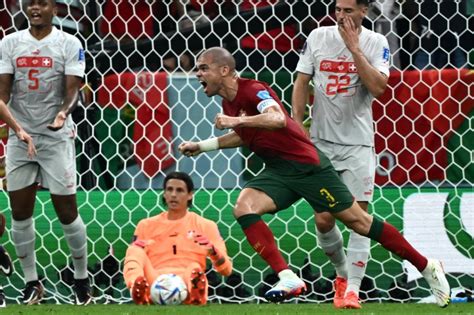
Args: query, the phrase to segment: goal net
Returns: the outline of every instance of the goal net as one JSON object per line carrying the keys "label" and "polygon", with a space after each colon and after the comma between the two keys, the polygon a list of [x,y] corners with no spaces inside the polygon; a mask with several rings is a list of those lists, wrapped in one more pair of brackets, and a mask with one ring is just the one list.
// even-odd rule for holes
{"label": "goal net", "polygon": [[[170,1],[116,1],[58,0],[57,26],[81,39],[87,53],[87,70],[79,108],[72,114],[77,126],[78,206],[88,232],[89,267],[96,303],[123,303],[131,300],[121,272],[124,255],[138,221],[162,211],[161,188],[165,174],[175,170],[189,172],[197,187],[192,210],[217,223],[233,260],[234,272],[229,278],[222,278],[209,269],[210,302],[263,302],[263,293],[277,281],[271,270],[251,248],[232,214],[232,207],[244,183],[262,169],[262,161],[246,149],[223,150],[188,159],[179,154],[177,147],[183,140],[200,140],[223,134],[213,127],[214,116],[221,111],[220,98],[206,98],[193,72],[196,57],[205,47],[224,46],[236,56],[239,75],[268,82],[279,95],[289,111],[298,54],[309,32],[314,28],[334,24],[334,1]],[[443,260],[450,284],[462,291],[472,289],[474,270],[473,115],[472,28],[474,8],[471,1],[409,1],[377,0],[371,6],[364,26],[387,36],[392,53],[389,85],[384,95],[374,101],[375,147],[378,157],[374,198],[369,211],[400,229],[408,240],[425,255]],[[331,302],[334,270],[316,241],[313,212],[306,202],[301,202],[273,216],[264,216],[291,268],[303,277],[310,291],[294,301]],[[37,266],[50,303],[68,303],[72,301],[72,275],[68,250],[47,191],[39,191],[35,207]],[[366,301],[430,301],[430,291],[417,270],[372,242],[370,259],[361,290],[361,298]],[[0,8],[2,35],[28,27],[19,2],[6,0]],[[24,283],[11,238],[8,232],[2,242],[11,254],[17,271],[11,277],[0,279],[8,299],[19,302]],[[10,219],[8,196],[4,190],[0,201],[2,212]],[[346,245],[349,231],[341,225]],[[0,133],[5,143],[6,131],[4,127]]]}

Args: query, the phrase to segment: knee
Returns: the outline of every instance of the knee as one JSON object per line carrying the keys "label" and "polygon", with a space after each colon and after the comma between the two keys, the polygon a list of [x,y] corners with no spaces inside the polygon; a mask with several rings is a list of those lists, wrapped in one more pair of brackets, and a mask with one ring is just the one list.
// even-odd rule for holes
{"label": "knee", "polygon": [[330,213],[324,213],[322,214],[315,214],[315,219],[317,231],[322,233],[326,233],[332,230],[335,224],[335,220]]}
{"label": "knee", "polygon": [[367,236],[371,226],[372,221],[372,217],[371,216],[367,214],[367,215],[360,216],[350,222],[348,222],[347,226],[355,232],[363,236]]}
{"label": "knee", "polygon": [[233,214],[236,219],[244,215],[255,213],[252,209],[247,203],[239,201],[237,201],[233,209]]}

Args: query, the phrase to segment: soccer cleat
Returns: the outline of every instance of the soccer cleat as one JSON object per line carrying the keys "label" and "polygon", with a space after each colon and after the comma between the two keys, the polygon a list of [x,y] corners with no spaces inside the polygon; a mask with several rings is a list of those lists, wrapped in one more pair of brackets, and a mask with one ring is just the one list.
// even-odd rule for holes
{"label": "soccer cleat", "polygon": [[31,281],[26,283],[25,289],[23,291],[23,304],[27,305],[31,305],[40,304],[41,301],[44,295],[44,289],[40,282],[37,280],[35,281]]}
{"label": "soccer cleat", "polygon": [[143,276],[139,276],[135,281],[132,287],[131,293],[133,301],[138,305],[142,305],[143,304],[145,305],[150,304],[150,287],[145,277]]}
{"label": "soccer cleat", "polygon": [[78,305],[85,305],[83,306],[90,304],[92,300],[92,296],[90,292],[90,287],[89,280],[90,279],[87,278],[83,279],[74,279],[74,285],[73,289],[75,294],[75,304]]}
{"label": "soccer cleat", "polygon": [[347,286],[347,279],[340,277],[336,277],[335,281],[334,282],[334,289],[335,293],[334,297],[333,302],[334,307],[338,309],[343,308],[344,308],[344,299],[345,293]]}
{"label": "soccer cleat", "polygon": [[438,305],[443,308],[447,306],[450,302],[450,287],[445,275],[445,273],[441,261],[432,259],[428,259],[427,265],[421,273],[429,285],[432,291]]}
{"label": "soccer cleat", "polygon": [[188,296],[186,304],[201,305],[206,304],[206,298],[205,298],[207,283],[207,278],[204,272],[199,268],[194,268],[191,273],[190,279],[190,283],[191,287],[188,290]]}
{"label": "soccer cleat", "polygon": [[5,295],[3,289],[0,288],[0,308],[5,308],[6,306],[6,302]]}
{"label": "soccer cleat", "polygon": [[360,309],[361,307],[358,295],[353,291],[349,291],[345,297],[343,301],[343,307],[347,309]]}
{"label": "soccer cleat", "polygon": [[10,257],[8,253],[3,246],[0,245],[0,272],[4,274],[6,276],[10,276],[13,272],[13,265]]}
{"label": "soccer cleat", "polygon": [[278,303],[290,298],[298,296],[306,291],[306,286],[304,282],[292,271],[287,269],[280,272],[279,275],[280,280],[274,287],[265,293],[265,297],[268,301]]}

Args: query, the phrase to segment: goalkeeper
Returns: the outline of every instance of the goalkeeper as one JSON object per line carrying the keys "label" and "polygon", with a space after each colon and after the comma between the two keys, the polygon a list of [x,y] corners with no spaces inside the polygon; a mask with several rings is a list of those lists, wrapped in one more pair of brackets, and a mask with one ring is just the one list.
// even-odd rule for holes
{"label": "goalkeeper", "polygon": [[219,129],[230,129],[231,131],[217,138],[212,138],[199,142],[184,142],[179,145],[180,152],[187,156],[195,156],[205,151],[246,146],[265,161],[265,169],[249,181],[240,193],[233,211],[249,242],[255,250],[279,276],[280,281],[264,295],[267,300],[277,302],[299,295],[306,289],[305,283],[291,270],[277,247],[273,233],[261,218],[263,214],[276,212],[287,208],[303,197],[317,213],[327,212],[356,232],[377,241],[386,249],[409,261],[421,272],[433,291],[439,306],[447,306],[450,298],[450,288],[441,264],[438,260],[428,259],[411,246],[403,236],[391,225],[376,218],[362,210],[340,178],[328,158],[317,149],[294,120],[290,118],[283,105],[276,94],[266,83],[255,80],[239,78],[235,71],[235,59],[226,49],[215,47],[202,52],[197,62],[197,77],[208,97],[218,95],[222,97],[223,114],[218,114],[215,119],[215,126]]}
{"label": "goalkeeper", "polygon": [[194,185],[189,175],[182,172],[172,172],[166,176],[163,186],[163,199],[168,209],[153,217],[141,220],[138,224],[134,234],[133,240],[126,253],[124,267],[124,277],[126,285],[131,291],[132,298],[136,304],[150,304],[150,290],[149,286],[161,274],[173,273],[181,277],[187,285],[188,291],[188,296],[184,303],[200,305],[207,302],[208,283],[205,273],[206,263],[206,257],[210,258],[216,271],[226,277],[232,273],[232,264],[227,254],[226,246],[218,230],[216,223],[188,210],[192,203]]}

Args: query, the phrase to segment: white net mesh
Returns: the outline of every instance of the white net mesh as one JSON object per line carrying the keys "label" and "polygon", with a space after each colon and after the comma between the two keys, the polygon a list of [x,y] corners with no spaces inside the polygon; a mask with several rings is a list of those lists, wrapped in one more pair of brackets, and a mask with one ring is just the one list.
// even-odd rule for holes
{"label": "white net mesh", "polygon": [[[198,188],[194,200],[194,210],[217,222],[234,263],[234,275],[224,280],[209,270],[210,301],[253,301],[275,282],[275,276],[249,246],[230,210],[245,180],[261,171],[261,161],[246,150],[229,150],[211,153],[192,159],[182,157],[175,148],[184,140],[198,140],[222,134],[213,127],[214,116],[221,110],[220,99],[208,99],[200,90],[200,85],[192,73],[195,58],[205,47],[224,46],[234,54],[242,76],[255,77],[270,84],[289,108],[298,52],[310,31],[315,27],[333,24],[334,1],[58,1],[59,13],[55,23],[82,40],[87,52],[87,74],[81,107],[73,114],[78,127],[77,150],[79,185],[78,201],[82,218],[87,224],[90,272],[97,302],[126,302],[131,298],[123,283],[121,263],[137,222],[160,211],[160,190],[164,176],[173,170],[189,172]],[[472,3],[468,1],[379,1],[371,6],[366,26],[388,36],[393,57],[389,85],[385,94],[373,103],[376,128],[376,149],[379,159],[372,212],[402,230],[411,243],[426,255],[443,259],[452,287],[472,288],[474,269],[474,197],[472,186],[474,181],[472,112],[474,108],[472,62]],[[266,217],[285,256],[293,269],[301,274],[311,289],[300,301],[331,301],[334,271],[316,242],[312,211],[304,201],[274,216]],[[50,301],[70,302],[72,274],[68,268],[68,250],[47,192],[40,191],[35,209],[38,267]],[[374,301],[383,300],[406,301],[417,300],[430,294],[426,284],[412,267],[373,244],[367,275],[362,284],[361,299]],[[28,26],[18,1],[7,1],[0,8],[2,32],[6,34]],[[23,285],[21,271],[6,279],[1,280],[8,298],[18,301]],[[5,247],[14,254],[10,238],[4,238]],[[0,201],[3,210],[8,208],[7,194]],[[18,259],[13,255],[16,269],[20,271]]]}

